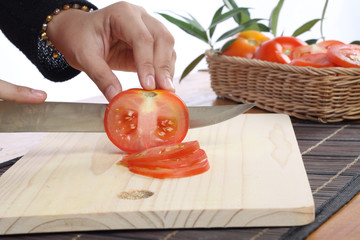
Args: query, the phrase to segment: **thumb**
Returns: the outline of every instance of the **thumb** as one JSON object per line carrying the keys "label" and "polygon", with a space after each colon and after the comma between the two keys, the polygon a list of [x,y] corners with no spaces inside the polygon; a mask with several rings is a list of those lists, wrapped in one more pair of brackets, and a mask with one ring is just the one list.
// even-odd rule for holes
{"label": "thumb", "polygon": [[105,61],[105,60],[98,56],[93,56],[86,58],[82,65],[83,70],[96,85],[106,98],[110,102],[113,97],[123,90],[118,79],[111,69]]}
{"label": "thumb", "polygon": [[17,85],[1,80],[0,81],[0,99],[6,100],[7,101],[11,101],[27,103],[40,103],[44,102],[47,97],[47,96],[46,92],[39,90],[34,89],[27,87]]}

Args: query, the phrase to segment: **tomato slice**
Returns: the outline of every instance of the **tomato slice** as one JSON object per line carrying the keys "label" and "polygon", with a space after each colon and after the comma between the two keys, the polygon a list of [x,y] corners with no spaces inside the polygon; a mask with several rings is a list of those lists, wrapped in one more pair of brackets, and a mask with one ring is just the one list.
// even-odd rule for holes
{"label": "tomato slice", "polygon": [[155,147],[144,150],[144,151],[127,155],[124,156],[119,163],[120,164],[126,166],[131,165],[132,162],[142,162],[142,161],[146,162],[177,158],[190,153],[194,152],[200,148],[199,141],[189,141],[187,142],[179,143],[160,146]]}
{"label": "tomato slice", "polygon": [[326,53],[327,51],[325,48],[317,46],[318,45],[303,45],[305,46],[300,46],[296,47],[291,51],[290,58],[293,59],[299,58],[305,55],[311,54],[322,53]]}
{"label": "tomato slice", "polygon": [[188,177],[200,174],[206,172],[210,167],[210,166],[206,157],[205,159],[199,159],[199,161],[194,164],[190,166],[179,168],[166,168],[156,167],[152,168],[136,167],[129,167],[129,170],[134,173],[138,174],[155,178],[163,179],[166,178],[175,178]]}
{"label": "tomato slice", "polygon": [[110,140],[120,149],[126,152],[131,153],[138,152],[149,148],[166,144],[179,143],[185,138],[189,127],[189,118],[187,108],[183,101],[174,94],[165,90],[154,90],[150,91],[141,89],[130,89],[120,93],[111,100],[105,112],[104,122],[105,130]]}
{"label": "tomato slice", "polygon": [[177,157],[165,159],[157,160],[137,160],[129,161],[128,160],[127,165],[130,169],[132,167],[159,168],[172,168],[170,169],[188,167],[198,162],[203,159],[207,159],[206,152],[202,149],[198,149],[194,151],[193,152],[181,155]]}
{"label": "tomato slice", "polygon": [[350,44],[344,44],[342,45],[336,45],[332,46],[328,49],[327,56],[330,61],[336,65],[343,67],[350,68],[359,68],[360,66],[360,45]]}
{"label": "tomato slice", "polygon": [[290,65],[299,66],[306,66],[318,68],[327,67],[335,67],[335,65],[331,62],[329,60],[326,53],[316,53],[314,54],[308,54],[298,58],[292,60],[290,64]]}

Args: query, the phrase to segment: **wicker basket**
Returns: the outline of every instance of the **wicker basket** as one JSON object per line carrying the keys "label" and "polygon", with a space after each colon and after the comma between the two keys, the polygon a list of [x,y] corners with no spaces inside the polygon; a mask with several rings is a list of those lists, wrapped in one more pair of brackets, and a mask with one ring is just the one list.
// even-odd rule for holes
{"label": "wicker basket", "polygon": [[297,118],[310,120],[324,123],[329,122],[339,122],[345,120],[351,120],[360,119],[360,69],[335,67],[327,68],[298,67],[285,64],[274,63],[258,60],[224,56],[216,54],[209,49],[206,53],[206,57],[211,77],[211,84],[212,88],[219,97],[224,97],[237,102],[250,103],[255,103],[257,107],[271,112],[284,113]]}

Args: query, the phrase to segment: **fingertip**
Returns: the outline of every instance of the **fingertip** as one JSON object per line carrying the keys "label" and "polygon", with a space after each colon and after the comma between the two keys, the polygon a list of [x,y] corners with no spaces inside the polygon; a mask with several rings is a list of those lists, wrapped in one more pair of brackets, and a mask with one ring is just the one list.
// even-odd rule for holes
{"label": "fingertip", "polygon": [[30,97],[33,101],[38,102],[40,103],[45,101],[47,97],[47,96],[46,92],[40,90],[32,89],[30,91],[31,95]]}
{"label": "fingertip", "polygon": [[147,75],[141,83],[142,87],[147,90],[154,90],[156,88],[156,84],[154,76],[150,74],[151,75]]}
{"label": "fingertip", "polygon": [[175,89],[172,79],[168,78],[167,77],[163,83],[163,88],[169,91],[174,92],[175,92]]}
{"label": "fingertip", "polygon": [[115,87],[114,85],[110,85],[105,89],[104,94],[105,98],[110,102],[116,95],[122,91],[121,86]]}

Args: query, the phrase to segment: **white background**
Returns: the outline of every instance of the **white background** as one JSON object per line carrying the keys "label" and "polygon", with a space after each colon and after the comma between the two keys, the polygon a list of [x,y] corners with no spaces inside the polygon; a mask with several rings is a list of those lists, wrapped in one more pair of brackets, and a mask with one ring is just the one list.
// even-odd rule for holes
{"label": "white background", "polygon": [[[48,94],[48,101],[75,101],[101,95],[94,83],[83,73],[73,79],[63,83],[54,83],[44,78],[23,54],[8,41],[4,35],[0,32],[0,79],[8,81],[16,84],[25,85],[33,88],[45,90]],[[177,53],[177,59],[175,76],[179,77],[186,66],[196,57],[208,49],[208,45],[184,32],[158,15],[157,12],[173,12],[181,14],[191,13],[205,27],[209,26],[212,16],[215,12],[222,4],[222,0],[183,0],[179,1],[163,0],[136,0],[127,2],[142,6],[152,15],[165,24],[175,38],[175,49]],[[360,39],[360,28],[358,24],[360,17],[357,10],[360,9],[360,1],[356,0],[330,0],[326,14],[326,19],[324,25],[324,34],[327,39],[336,39],[348,43],[354,40]],[[279,21],[278,34],[291,35],[295,29],[304,23],[312,19],[321,17],[323,7],[326,0],[287,0],[284,4]],[[242,7],[251,7],[250,11],[253,18],[268,18],[272,10],[279,0],[237,0],[237,4]],[[137,74],[117,72],[116,74],[119,78],[124,88],[124,89],[138,85]],[[317,24],[310,33],[303,34],[299,37],[304,40],[320,37],[320,24]],[[229,20],[218,28],[215,34],[215,38],[235,26],[233,20]],[[92,3],[101,8],[116,2],[112,0],[93,0]],[[197,68],[207,68],[206,64],[204,60]],[[221,48],[221,43],[216,46]]]}

